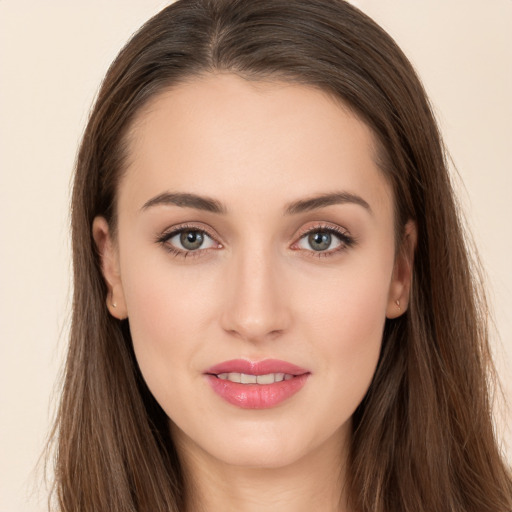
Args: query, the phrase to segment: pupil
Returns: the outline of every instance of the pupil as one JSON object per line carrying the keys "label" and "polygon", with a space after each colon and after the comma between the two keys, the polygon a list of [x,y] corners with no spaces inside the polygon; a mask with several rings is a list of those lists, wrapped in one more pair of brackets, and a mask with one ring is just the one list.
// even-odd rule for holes
{"label": "pupil", "polygon": [[180,237],[180,241],[184,248],[191,250],[195,250],[199,248],[202,244],[203,240],[203,236],[200,232],[196,231],[183,231]]}
{"label": "pupil", "polygon": [[314,251],[320,251],[328,249],[331,243],[331,237],[330,233],[324,232],[317,232],[309,235],[309,242]]}

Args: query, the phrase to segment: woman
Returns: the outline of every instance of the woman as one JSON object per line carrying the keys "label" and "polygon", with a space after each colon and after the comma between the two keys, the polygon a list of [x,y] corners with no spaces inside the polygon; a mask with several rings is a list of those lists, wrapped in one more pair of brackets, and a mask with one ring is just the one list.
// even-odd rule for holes
{"label": "woman", "polygon": [[473,276],[447,172],[440,138],[424,92],[408,61],[387,34],[346,2],[329,0],[178,1],[150,20],[125,47],[107,73],[86,130],[78,158],[73,197],[74,311],[66,377],[57,427],[56,489],[61,510],[164,511],[226,510],[451,511],[506,511],[512,508],[512,482],[494,439],[487,381],[491,368],[485,323],[485,305]]}

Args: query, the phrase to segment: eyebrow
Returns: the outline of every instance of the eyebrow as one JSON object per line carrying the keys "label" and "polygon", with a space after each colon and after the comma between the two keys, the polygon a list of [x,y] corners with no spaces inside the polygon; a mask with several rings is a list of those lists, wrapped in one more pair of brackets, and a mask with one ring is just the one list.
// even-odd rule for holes
{"label": "eyebrow", "polygon": [[346,192],[336,192],[334,193],[328,193],[302,200],[295,201],[289,204],[285,210],[285,214],[292,215],[318,209],[337,204],[355,204],[363,207],[371,214],[373,213],[369,204],[361,196]]}
{"label": "eyebrow", "polygon": [[[220,202],[212,198],[190,193],[175,193],[165,192],[150,199],[142,206],[141,210],[146,210],[152,207],[160,205],[172,205],[197,209],[217,214],[227,214],[227,208]],[[371,214],[373,213],[369,204],[361,197],[355,194],[344,192],[337,192],[318,195],[310,198],[294,201],[288,204],[285,209],[285,215],[294,215],[323,208],[329,206],[339,204],[355,204],[364,208]]]}
{"label": "eyebrow", "polygon": [[160,205],[173,205],[192,208],[218,214],[223,214],[227,213],[227,209],[218,201],[214,199],[189,193],[173,193],[165,192],[154,197],[146,202],[141,209],[146,210],[149,208]]}

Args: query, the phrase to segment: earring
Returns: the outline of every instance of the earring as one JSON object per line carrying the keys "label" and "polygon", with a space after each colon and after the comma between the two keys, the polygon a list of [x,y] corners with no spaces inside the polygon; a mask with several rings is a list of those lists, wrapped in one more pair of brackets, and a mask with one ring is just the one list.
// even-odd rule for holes
{"label": "earring", "polygon": [[396,300],[395,303],[399,311],[401,311],[400,302],[399,300]]}
{"label": "earring", "polygon": [[113,308],[117,308],[117,304],[113,302],[112,301],[112,306]]}

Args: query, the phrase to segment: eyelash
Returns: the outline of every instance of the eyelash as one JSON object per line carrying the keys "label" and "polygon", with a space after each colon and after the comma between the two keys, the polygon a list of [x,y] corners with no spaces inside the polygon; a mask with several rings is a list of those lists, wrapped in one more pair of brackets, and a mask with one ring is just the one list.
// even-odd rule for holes
{"label": "eyelash", "polygon": [[352,247],[356,244],[356,239],[341,228],[336,226],[321,224],[319,224],[300,233],[298,241],[294,243],[294,245],[298,244],[301,240],[314,233],[326,233],[334,236],[339,239],[340,244],[337,248],[325,251],[306,250],[309,256],[319,258],[329,257],[334,256]]}
{"label": "eyelash", "polygon": [[[300,235],[298,241],[294,245],[309,235],[318,232],[330,234],[338,238],[340,246],[333,250],[323,251],[305,250],[312,257],[320,258],[333,256],[352,247],[357,243],[356,239],[340,228],[335,226],[321,224],[303,231]],[[209,237],[222,248],[222,245],[216,241],[215,237],[206,230],[197,226],[186,224],[165,232],[157,237],[156,242],[160,244],[171,254],[176,257],[188,258],[191,257],[200,257],[213,248],[191,250],[181,250],[169,244],[169,240],[185,231],[190,231],[200,233]]]}
{"label": "eyelash", "polygon": [[214,236],[204,229],[194,225],[185,224],[166,232],[159,236],[158,236],[156,241],[164,247],[166,251],[167,251],[174,256],[183,258],[192,257],[199,257],[210,250],[212,248],[192,250],[181,250],[169,244],[169,240],[185,231],[190,231],[205,234],[219,245],[221,244],[216,241]]}

